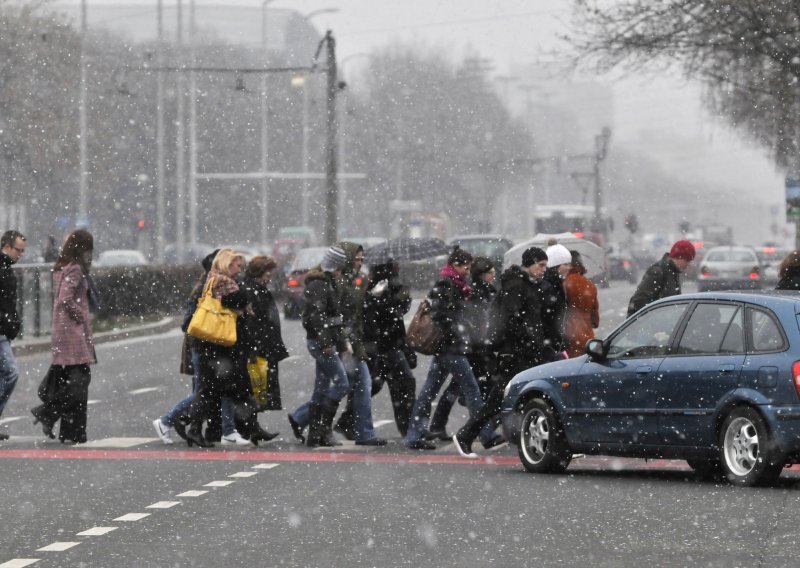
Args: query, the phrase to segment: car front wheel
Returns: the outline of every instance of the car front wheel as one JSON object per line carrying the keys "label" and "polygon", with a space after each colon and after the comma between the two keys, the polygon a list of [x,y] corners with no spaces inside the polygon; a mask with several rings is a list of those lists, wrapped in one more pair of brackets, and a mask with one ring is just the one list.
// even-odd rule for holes
{"label": "car front wheel", "polygon": [[551,405],[541,398],[535,398],[527,403],[523,409],[518,448],[520,460],[527,471],[534,473],[556,473],[563,472],[569,465],[572,455],[567,445],[566,438]]}
{"label": "car front wheel", "polygon": [[757,411],[749,407],[741,407],[733,410],[724,420],[720,435],[720,459],[723,471],[730,482],[735,485],[748,486],[771,483],[779,477],[785,462],[783,456],[776,450],[766,422]]}

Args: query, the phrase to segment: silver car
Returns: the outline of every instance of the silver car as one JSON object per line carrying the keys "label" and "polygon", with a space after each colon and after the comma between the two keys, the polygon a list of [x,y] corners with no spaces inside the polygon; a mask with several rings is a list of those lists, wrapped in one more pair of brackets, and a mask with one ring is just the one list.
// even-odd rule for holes
{"label": "silver car", "polygon": [[739,246],[720,246],[709,249],[702,261],[697,275],[698,291],[719,290],[754,289],[761,289],[763,281],[763,268],[755,250],[751,247]]}

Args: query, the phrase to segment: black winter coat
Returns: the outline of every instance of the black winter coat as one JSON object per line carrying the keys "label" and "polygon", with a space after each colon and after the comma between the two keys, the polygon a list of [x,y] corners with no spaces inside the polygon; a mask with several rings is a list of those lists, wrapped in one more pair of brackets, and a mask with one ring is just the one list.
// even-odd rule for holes
{"label": "black winter coat", "polygon": [[565,321],[567,306],[566,293],[563,285],[563,281],[556,267],[551,267],[546,270],[542,280],[535,282],[540,286],[543,302],[544,345],[559,354],[566,349],[566,342],[564,337]]}
{"label": "black winter coat", "polygon": [[388,277],[386,287],[380,294],[373,293],[377,284],[385,280],[370,281],[364,299],[364,345],[368,355],[372,356],[393,349],[405,349],[406,330],[404,322],[404,315],[409,311],[411,304],[411,297],[409,289],[398,281],[396,277]]}
{"label": "black winter coat", "polygon": [[781,276],[775,290],[791,290],[795,291],[800,290],[800,266],[796,267],[790,267],[786,270],[785,274]]}
{"label": "black winter coat", "polygon": [[249,344],[252,355],[264,357],[271,363],[276,363],[284,359],[289,355],[282,338],[279,311],[271,292],[267,286],[246,277],[240,285],[253,309],[253,314],[243,318],[246,331],[249,338]]}
{"label": "black winter coat", "polygon": [[437,282],[428,295],[431,306],[431,317],[442,333],[442,339],[435,354],[465,355],[470,352],[471,342],[470,328],[466,310],[466,299],[460,287],[450,278],[445,277]]}
{"label": "black winter coat", "polygon": [[498,328],[502,330],[498,346],[498,352],[501,357],[509,358],[517,362],[513,367],[533,366],[552,359],[544,355],[545,344],[544,323],[543,319],[544,303],[540,283],[536,281],[525,271],[520,266],[512,265],[501,275],[501,287],[497,300]]}
{"label": "black winter coat", "polygon": [[4,335],[9,341],[15,339],[21,328],[21,323],[18,316],[17,309],[17,280],[12,267],[13,263],[10,257],[0,252],[0,335]]}
{"label": "black winter coat", "polygon": [[317,340],[321,348],[333,347],[340,353],[347,351],[347,344],[343,329],[343,321],[339,305],[336,283],[331,273],[322,271],[318,266],[307,273],[305,279],[305,305],[302,317],[303,326],[306,331],[307,339]]}
{"label": "black winter coat", "polygon": [[640,309],[656,300],[681,294],[680,271],[666,252],[662,259],[650,266],[645,273],[630,301],[627,314],[631,315]]}

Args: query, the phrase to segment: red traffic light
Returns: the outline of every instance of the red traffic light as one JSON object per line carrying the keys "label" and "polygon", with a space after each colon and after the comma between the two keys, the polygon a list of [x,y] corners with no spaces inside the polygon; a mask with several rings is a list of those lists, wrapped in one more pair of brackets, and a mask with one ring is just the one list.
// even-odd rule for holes
{"label": "red traffic light", "polygon": [[143,219],[139,219],[136,223],[136,227],[140,230],[144,229],[145,227],[145,220]]}

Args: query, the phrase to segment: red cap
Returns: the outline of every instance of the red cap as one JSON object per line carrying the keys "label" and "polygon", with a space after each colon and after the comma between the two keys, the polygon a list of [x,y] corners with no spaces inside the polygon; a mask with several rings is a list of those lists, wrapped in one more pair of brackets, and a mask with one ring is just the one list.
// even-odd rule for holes
{"label": "red cap", "polygon": [[669,254],[670,257],[675,259],[694,260],[696,253],[694,245],[689,240],[679,240],[673,244]]}

